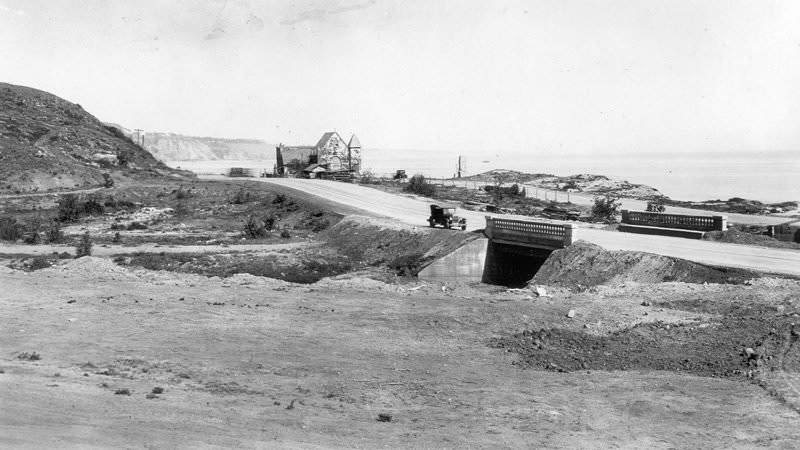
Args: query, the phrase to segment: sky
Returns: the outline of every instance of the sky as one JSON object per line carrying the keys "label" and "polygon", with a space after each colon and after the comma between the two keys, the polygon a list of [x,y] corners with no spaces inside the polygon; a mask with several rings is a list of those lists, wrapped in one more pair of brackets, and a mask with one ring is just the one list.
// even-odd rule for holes
{"label": "sky", "polygon": [[328,1],[144,0],[0,0],[0,81],[42,89],[79,104],[100,119],[130,128],[203,136],[263,139],[270,143],[313,144],[324,131],[336,130],[346,138],[354,131],[366,148],[407,148],[472,152],[562,152],[574,154],[696,152],[797,152],[800,157],[800,5],[799,1],[627,0],[588,1],[580,0],[332,0]]}

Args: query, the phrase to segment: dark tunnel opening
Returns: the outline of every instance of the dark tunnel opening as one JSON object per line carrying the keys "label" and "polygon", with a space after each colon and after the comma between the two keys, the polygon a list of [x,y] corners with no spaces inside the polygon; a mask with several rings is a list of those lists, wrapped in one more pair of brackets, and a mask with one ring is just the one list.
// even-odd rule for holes
{"label": "dark tunnel opening", "polygon": [[553,250],[526,247],[497,243],[490,241],[488,245],[482,278],[482,282],[489,284],[501,285],[513,288],[524,287],[529,280],[535,275],[550,255]]}

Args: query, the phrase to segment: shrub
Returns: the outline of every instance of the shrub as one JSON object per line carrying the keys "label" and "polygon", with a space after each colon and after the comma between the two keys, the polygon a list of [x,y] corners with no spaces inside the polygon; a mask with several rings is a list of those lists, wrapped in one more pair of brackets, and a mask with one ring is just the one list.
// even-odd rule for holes
{"label": "shrub", "polygon": [[144,230],[148,229],[147,225],[136,221],[134,221],[127,226],[127,230]]}
{"label": "shrub", "polygon": [[277,215],[272,214],[264,218],[263,223],[264,221],[264,227],[267,231],[271,231],[273,228],[278,219]]}
{"label": "shrub", "polygon": [[191,189],[184,189],[183,186],[179,186],[179,188],[175,191],[175,195],[177,199],[187,199],[193,197],[193,193],[192,193]]}
{"label": "shrub", "polygon": [[105,209],[102,203],[97,200],[93,198],[91,198],[84,202],[83,207],[84,213],[88,215],[99,215],[104,213]]}
{"label": "shrub", "polygon": [[434,196],[436,192],[436,188],[431,184],[427,182],[424,176],[420,174],[416,174],[410,179],[408,183],[403,189],[404,192],[408,192],[423,196],[430,197]]}
{"label": "shrub", "polygon": [[87,230],[84,234],[79,242],[76,246],[76,259],[84,256],[91,256],[92,250],[92,243],[90,234]]}
{"label": "shrub", "polygon": [[104,183],[104,187],[106,188],[110,188],[114,186],[114,181],[110,174],[106,173],[103,173]]}
{"label": "shrub", "polygon": [[245,238],[252,239],[267,237],[269,233],[268,232],[263,221],[254,216],[250,215],[245,222],[243,231],[243,235]]}
{"label": "shrub", "polygon": [[15,241],[23,237],[22,226],[17,222],[15,218],[11,217],[0,217],[0,240],[11,241]]}
{"label": "shrub", "polygon": [[56,221],[51,221],[45,230],[45,238],[48,243],[60,243],[64,240],[64,235],[61,229],[60,223]]}
{"label": "shrub", "polygon": [[364,184],[371,184],[375,182],[374,178],[375,178],[374,172],[370,169],[365,170],[361,172],[361,177],[359,181],[359,183]]}
{"label": "shrub", "polygon": [[174,216],[180,218],[189,216],[191,213],[191,211],[185,202],[181,201],[177,203],[177,205],[173,208],[173,212]]}
{"label": "shrub", "polygon": [[32,361],[40,360],[42,358],[41,357],[36,351],[28,353],[29,352],[23,352],[18,355],[17,358],[21,360]]}
{"label": "shrub", "polygon": [[288,197],[284,194],[278,193],[280,194],[276,194],[275,198],[274,198],[272,203],[275,204],[279,205],[285,203]]}
{"label": "shrub", "polygon": [[234,194],[229,201],[229,203],[234,204],[245,204],[251,201],[251,193],[242,188]]}
{"label": "shrub", "polygon": [[78,195],[73,194],[68,194],[61,197],[58,204],[58,221],[63,222],[74,222],[79,218],[84,208],[80,204]]}
{"label": "shrub", "polygon": [[402,255],[395,258],[386,265],[399,276],[417,276],[423,262],[423,254],[408,254],[406,255]]}
{"label": "shrub", "polygon": [[25,236],[24,241],[28,244],[38,244],[41,242],[41,238],[40,231],[42,227],[42,223],[41,218],[34,218],[27,224],[25,232]]}
{"label": "shrub", "polygon": [[120,167],[128,167],[129,163],[131,162],[132,156],[133,156],[131,152],[127,150],[120,150],[117,154],[117,162]]}
{"label": "shrub", "polygon": [[286,239],[291,238],[291,235],[289,231],[285,229],[281,231],[280,236],[282,238]]}
{"label": "shrub", "polygon": [[115,243],[119,243],[122,241],[121,234],[117,231],[113,237],[112,242]]}
{"label": "shrub", "polygon": [[606,221],[613,221],[619,210],[621,203],[618,198],[610,196],[606,196],[604,197],[596,197],[594,200],[594,205],[592,208],[592,216],[595,220]]}
{"label": "shrub", "polygon": [[513,198],[511,199],[524,198],[525,196],[525,189],[520,189],[518,184],[514,184],[508,187],[505,187],[493,185],[487,185],[483,187],[484,191],[493,195],[494,201],[498,201],[504,198]]}
{"label": "shrub", "polygon": [[34,271],[50,267],[52,265],[51,261],[46,258],[42,257],[36,257],[29,263],[29,270]]}

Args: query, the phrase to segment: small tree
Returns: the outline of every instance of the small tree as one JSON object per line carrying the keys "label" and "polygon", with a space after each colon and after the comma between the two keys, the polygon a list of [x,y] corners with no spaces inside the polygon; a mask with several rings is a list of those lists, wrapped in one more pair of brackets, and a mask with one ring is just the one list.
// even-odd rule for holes
{"label": "small tree", "polygon": [[105,210],[104,206],[101,202],[94,198],[89,198],[91,199],[86,200],[83,205],[83,209],[86,214],[90,216],[103,214]]}
{"label": "small tree", "polygon": [[254,216],[249,216],[245,222],[243,230],[243,234],[245,238],[252,239],[267,237],[269,233],[268,232],[263,221]]}
{"label": "small tree", "polygon": [[110,174],[108,173],[103,173],[104,183],[104,187],[106,188],[110,188],[114,186],[114,181]]}
{"label": "small tree", "polygon": [[45,230],[45,238],[48,243],[60,243],[63,241],[64,235],[61,229],[59,222],[55,221],[51,221]]}
{"label": "small tree", "polygon": [[80,203],[78,195],[72,194],[68,194],[61,197],[58,204],[58,221],[63,222],[73,222],[78,219],[83,211],[83,207]]}
{"label": "small tree", "polygon": [[132,153],[128,150],[120,150],[117,154],[117,160],[118,166],[123,167],[128,167],[130,163],[132,158]]}
{"label": "small tree", "polygon": [[17,220],[13,217],[0,217],[0,240],[11,241],[15,241],[23,237],[23,226],[17,222]]}
{"label": "small tree", "polygon": [[596,197],[594,200],[594,205],[592,209],[592,217],[596,220],[609,222],[613,221],[619,210],[621,203],[618,198],[611,196],[605,196],[603,197]]}
{"label": "small tree", "polygon": [[436,192],[436,187],[429,183],[422,174],[416,174],[410,179],[408,183],[403,189],[404,192],[410,192],[419,195],[423,196],[430,197],[434,196]]}
{"label": "small tree", "polygon": [[360,183],[363,184],[369,184],[373,183],[374,176],[374,172],[370,169],[369,168],[364,170],[361,173]]}
{"label": "small tree", "polygon": [[86,231],[79,242],[76,246],[76,259],[84,256],[91,256],[92,250],[92,243],[90,233]]}

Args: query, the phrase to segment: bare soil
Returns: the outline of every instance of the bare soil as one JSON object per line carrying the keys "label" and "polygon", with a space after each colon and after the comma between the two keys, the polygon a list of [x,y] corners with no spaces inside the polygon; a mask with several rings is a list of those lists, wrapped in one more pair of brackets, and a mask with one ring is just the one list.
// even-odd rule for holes
{"label": "bare soil", "polygon": [[[683,359],[718,361],[717,348],[691,339],[681,345],[682,352],[663,353],[664,346],[649,348],[649,358],[664,362],[660,367],[612,363],[612,357],[587,353],[590,369],[560,372],[531,363],[531,356],[512,347],[498,348],[496,343],[532,329],[553,329],[545,343],[551,355],[574,352],[577,344],[563,345],[564,337],[592,329],[585,342],[614,342],[622,332],[649,334],[650,341],[666,336],[663,325],[725,328],[731,308],[758,303],[761,320],[772,320],[764,308],[783,305],[788,315],[787,298],[800,292],[797,282],[770,279],[747,286],[672,283],[614,288],[603,286],[581,293],[553,290],[554,296],[530,300],[532,292],[498,288],[386,283],[350,276],[303,286],[260,277],[238,276],[225,279],[121,267],[100,258],[83,258],[31,273],[2,269],[0,383],[2,395],[0,446],[42,448],[128,447],[189,448],[203,447],[360,448],[530,448],[644,448],[791,448],[800,438],[800,417],[785,401],[778,386],[774,396],[755,382],[764,366],[742,364],[753,370],[753,379],[737,374],[680,370]],[[762,353],[755,329],[749,326],[739,340]],[[626,362],[625,341],[612,348]],[[658,316],[659,326],[641,326],[652,318]],[[628,350],[631,355],[649,347],[641,344]],[[796,367],[783,365],[776,370],[796,373]],[[640,305],[643,295],[653,303],[648,307]],[[578,312],[572,319],[564,316],[569,308]],[[738,298],[727,310],[721,306]]]}

